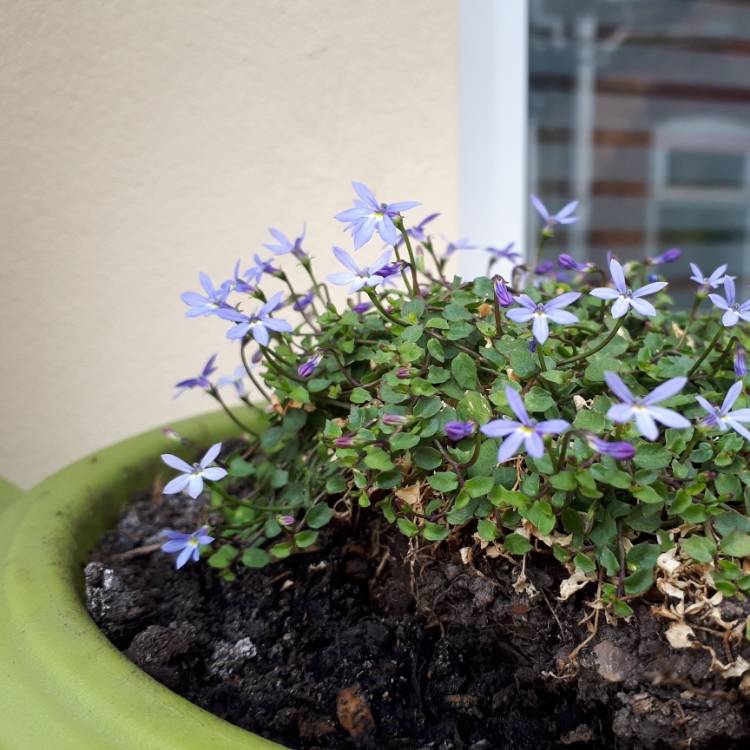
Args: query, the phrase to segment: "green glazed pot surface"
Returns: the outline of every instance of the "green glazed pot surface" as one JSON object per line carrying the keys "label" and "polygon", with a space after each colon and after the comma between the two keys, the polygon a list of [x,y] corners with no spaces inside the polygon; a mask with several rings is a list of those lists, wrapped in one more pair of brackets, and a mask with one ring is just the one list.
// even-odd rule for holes
{"label": "green glazed pot surface", "polygon": [[[178,452],[174,441],[167,439],[161,430],[153,430],[94,454],[62,470],[25,493],[0,480],[0,746],[5,750],[106,750],[279,750],[279,746],[225,722],[163,687],[120,654],[98,629],[85,610],[82,569],[87,553],[113,524],[133,491],[151,486],[161,452]],[[199,447],[236,435],[238,430],[222,412],[178,422],[173,427]],[[263,417],[259,412],[254,423],[260,427]]]}

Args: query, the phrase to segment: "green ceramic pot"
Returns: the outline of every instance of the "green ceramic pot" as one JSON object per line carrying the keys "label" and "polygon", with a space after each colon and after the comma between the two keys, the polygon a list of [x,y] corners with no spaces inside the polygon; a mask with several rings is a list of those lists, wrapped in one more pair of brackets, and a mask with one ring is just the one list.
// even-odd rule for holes
{"label": "green ceramic pot", "polygon": [[[0,747],[4,750],[204,750],[278,750],[280,746],[231,725],[196,706],[156,682],[120,654],[100,632],[85,610],[82,568],[88,552],[111,525],[134,490],[150,486],[160,452],[175,452],[175,443],[157,429],[97,452],[53,475],[26,493],[0,480]],[[237,434],[238,429],[220,412],[173,424],[176,430],[201,446]]]}

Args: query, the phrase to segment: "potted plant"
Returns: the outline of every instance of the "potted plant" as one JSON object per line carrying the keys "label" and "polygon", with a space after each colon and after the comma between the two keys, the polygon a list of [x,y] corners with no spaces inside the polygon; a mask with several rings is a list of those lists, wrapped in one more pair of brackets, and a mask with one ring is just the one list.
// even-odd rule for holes
{"label": "potted plant", "polygon": [[[695,300],[689,315],[674,309],[659,267],[680,258],[678,249],[639,262],[609,257],[604,267],[563,254],[553,262],[542,255],[559,225],[575,222],[575,202],[553,215],[534,197],[543,225],[535,258],[527,267],[512,248],[490,249],[488,275],[468,282],[447,275],[447,258],[465,242],[438,251],[427,226],[436,215],[408,227],[404,215],[418,203],[380,203],[364,185],[355,182],[356,204],[336,217],[352,233],[354,252],[333,248],[342,269],[326,279],[353,295],[342,308],[316,275],[302,235],[293,240],[272,229],[271,260],[256,256],[253,267],[216,286],[202,274],[203,292],[182,295],[191,316],[223,320],[239,349],[243,369],[215,384],[215,358],[179,388],[204,390],[222,405],[222,414],[177,428],[170,450],[159,432],[121,446],[49,479],[5,512],[18,514],[4,570],[11,613],[5,645],[28,627],[28,653],[66,663],[64,681],[36,681],[47,694],[73,696],[50,702],[50,716],[93,714],[102,733],[135,732],[144,748],[160,724],[167,734],[154,746],[207,746],[214,731],[227,748],[262,744],[158,688],[104,644],[82,621],[74,565],[111,520],[129,489],[151,486],[157,454],[166,466],[154,497],[143,499],[94,561],[88,603],[97,621],[132,658],[176,690],[192,696],[203,681],[219,692],[199,700],[234,718],[230,704],[253,694],[238,723],[295,747],[342,747],[370,742],[485,747],[560,745],[655,747],[741,746],[750,735],[750,643],[750,473],[747,469],[750,409],[745,408],[745,321],[750,321],[750,302],[737,301],[734,280],[722,266],[708,276],[692,265]],[[136,596],[139,583],[169,603],[155,615],[112,617],[101,604],[105,576],[122,576],[124,596]],[[230,607],[233,633],[253,631],[233,644],[211,643],[216,610]],[[332,604],[349,629],[373,640],[354,672],[341,638],[355,651],[363,639],[333,631]],[[309,288],[297,290],[280,266],[295,258],[310,279]],[[325,675],[304,671],[312,663],[360,680],[333,690]],[[163,647],[185,634],[211,658]],[[277,702],[291,673],[299,712]],[[247,409],[228,408],[219,387],[234,385]],[[263,419],[247,397],[245,375],[266,403]],[[375,235],[389,247],[372,260],[363,248]],[[513,267],[508,281],[489,273],[498,259]],[[322,572],[327,578],[318,600],[304,592]],[[155,523],[171,518],[161,540],[154,542]],[[122,696],[112,694],[112,681],[134,686]],[[14,681],[31,672],[19,655]],[[226,667],[228,653],[242,645],[242,658]],[[400,615],[387,599],[411,599]],[[24,715],[25,687],[11,708]]]}

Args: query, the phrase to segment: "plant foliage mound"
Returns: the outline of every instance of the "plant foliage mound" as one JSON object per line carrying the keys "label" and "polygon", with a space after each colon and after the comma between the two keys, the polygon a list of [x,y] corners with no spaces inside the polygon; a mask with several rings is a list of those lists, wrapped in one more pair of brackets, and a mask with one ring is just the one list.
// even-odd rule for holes
{"label": "plant foliage mound", "polygon": [[[413,227],[405,218],[416,203],[381,204],[364,185],[355,182],[355,207],[336,215],[353,237],[354,251],[333,248],[342,270],[320,281],[302,235],[292,240],[273,228],[264,256],[217,287],[201,273],[202,291],[182,294],[190,315],[223,321],[243,363],[234,374],[213,382],[214,357],[199,375],[177,384],[181,389],[200,388],[216,399],[253,436],[246,449],[220,455],[216,445],[196,465],[168,455],[164,461],[179,472],[164,489],[197,497],[206,483],[212,492],[203,528],[169,532],[164,550],[177,554],[178,567],[210,550],[209,563],[230,578],[238,565],[259,567],[314,545],[320,529],[336,518],[348,518],[356,506],[375,509],[407,537],[521,557],[536,549],[566,565],[576,586],[598,578],[603,601],[624,617],[632,612],[627,600],[651,589],[658,571],[678,564],[726,597],[750,592],[750,489],[744,347],[750,303],[737,301],[734,280],[723,266],[708,276],[692,263],[695,300],[690,314],[675,308],[659,269],[680,256],[678,249],[638,261],[609,257],[605,268],[561,254],[555,262],[541,257],[559,225],[574,222],[575,203],[553,215],[534,197],[543,224],[534,262],[526,266],[512,248],[489,249],[488,275],[468,282],[446,272],[453,252],[473,250],[465,241],[436,247],[429,230],[434,214]],[[242,410],[227,408],[223,388],[233,387],[248,407],[268,413],[261,430],[247,425]],[[288,262],[303,266],[310,286],[295,290],[283,268]],[[346,304],[336,304],[329,284],[349,289]],[[488,276],[497,262],[507,279]]]}

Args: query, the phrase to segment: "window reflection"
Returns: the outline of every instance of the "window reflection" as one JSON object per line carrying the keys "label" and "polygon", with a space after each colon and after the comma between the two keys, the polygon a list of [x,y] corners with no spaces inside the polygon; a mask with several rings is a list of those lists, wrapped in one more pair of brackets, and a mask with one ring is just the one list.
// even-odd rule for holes
{"label": "window reflection", "polygon": [[[553,207],[575,197],[582,200],[581,221],[559,234],[567,252],[600,262],[609,248],[623,257],[645,257],[679,245],[685,253],[679,264],[662,269],[671,278],[673,294],[683,302],[689,292],[687,262],[694,261],[707,271],[727,261],[741,284],[748,284],[748,231],[750,190],[750,2],[726,0],[530,0],[530,122],[529,155],[531,189]],[[536,217],[530,212],[530,232],[536,232]]]}

